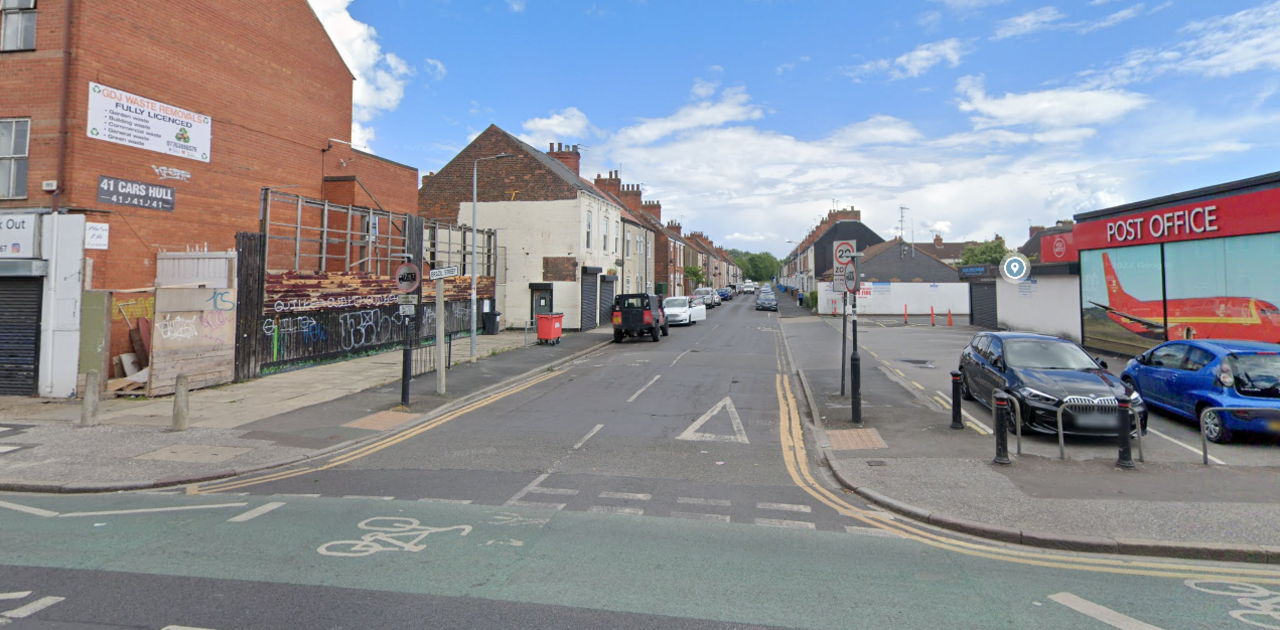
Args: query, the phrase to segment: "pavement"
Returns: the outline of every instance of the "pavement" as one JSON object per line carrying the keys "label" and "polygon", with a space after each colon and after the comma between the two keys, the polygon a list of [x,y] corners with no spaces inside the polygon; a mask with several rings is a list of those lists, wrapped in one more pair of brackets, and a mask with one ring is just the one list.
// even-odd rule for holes
{"label": "pavement", "polygon": [[[840,318],[805,315],[792,305],[793,313],[782,312],[782,327],[794,361],[805,382],[824,433],[818,440],[836,480],[874,503],[928,523],[989,538],[1027,545],[1087,551],[1280,563],[1280,493],[1280,448],[1273,439],[1210,447],[1215,463],[1202,465],[1198,435],[1193,423],[1153,413],[1143,447],[1145,459],[1134,471],[1116,468],[1117,449],[1113,440],[1067,438],[1065,460],[1059,458],[1056,437],[1024,434],[1020,456],[1015,436],[1008,437],[1012,466],[993,465],[995,449],[990,411],[974,401],[963,402],[965,429],[950,430],[950,378],[960,352],[978,328],[931,326],[928,318],[862,318],[858,321],[864,422],[861,428],[852,424],[849,397],[840,395]],[[1123,368],[1123,360],[1108,360],[1112,372]]]}
{"label": "pavement", "polygon": [[526,377],[611,340],[608,329],[566,334],[559,346],[528,345],[522,331],[477,337],[477,361],[470,362],[468,339],[454,340],[454,364],[447,374],[447,395],[436,396],[434,372],[413,379],[408,410],[400,408],[401,351],[397,350],[361,358],[273,374],[258,379],[190,392],[189,430],[172,432],[173,398],[111,398],[100,401],[99,426],[77,427],[81,412],[81,402],[15,397],[0,400],[0,489],[51,492],[86,492],[159,487],[232,476],[312,458],[391,432],[407,428],[479,394]]}

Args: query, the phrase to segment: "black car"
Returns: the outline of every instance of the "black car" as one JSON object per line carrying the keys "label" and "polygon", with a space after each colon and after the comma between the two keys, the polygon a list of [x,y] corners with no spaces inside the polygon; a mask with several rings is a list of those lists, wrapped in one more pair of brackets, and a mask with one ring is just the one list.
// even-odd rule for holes
{"label": "black car", "polygon": [[655,342],[659,341],[659,335],[665,336],[669,335],[669,326],[662,307],[662,301],[656,294],[623,294],[615,297],[612,315],[614,342],[619,343],[626,337],[635,337],[648,336]]}
{"label": "black car", "polygon": [[1057,434],[1057,412],[1064,402],[1071,404],[1063,414],[1063,432],[1069,435],[1116,436],[1116,396],[1123,394],[1130,397],[1135,414],[1145,430],[1147,417],[1146,405],[1134,389],[1107,371],[1105,362],[1091,357],[1072,341],[1045,335],[1026,333],[996,332],[977,334],[962,352],[959,365],[962,393],[968,399],[975,399],[990,408],[995,391],[1003,391],[1016,400],[1021,411],[1023,428],[1042,433]]}
{"label": "black car", "polygon": [[762,292],[757,295],[755,303],[755,310],[767,310],[778,311],[778,303],[775,295],[771,292]]}

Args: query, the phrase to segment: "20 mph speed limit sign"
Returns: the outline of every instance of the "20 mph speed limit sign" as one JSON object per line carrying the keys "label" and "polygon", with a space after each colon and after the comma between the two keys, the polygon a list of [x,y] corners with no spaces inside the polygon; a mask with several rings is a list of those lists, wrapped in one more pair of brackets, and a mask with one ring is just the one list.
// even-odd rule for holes
{"label": "20 mph speed limit sign", "polygon": [[857,292],[859,284],[859,275],[857,269],[857,261],[862,255],[856,251],[856,241],[848,240],[846,241],[837,241],[833,243],[833,289],[837,292]]}

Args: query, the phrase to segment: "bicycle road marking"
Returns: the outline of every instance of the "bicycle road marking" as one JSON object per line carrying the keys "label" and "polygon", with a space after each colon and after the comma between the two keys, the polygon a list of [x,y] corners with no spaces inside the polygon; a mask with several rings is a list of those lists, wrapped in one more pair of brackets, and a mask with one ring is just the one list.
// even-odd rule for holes
{"label": "bicycle road marking", "polygon": [[1135,619],[1113,610],[1094,603],[1067,592],[1063,592],[1048,596],[1051,600],[1120,630],[1163,630],[1158,627]]}
{"label": "bicycle road marking", "polygon": [[[1274,630],[1280,629],[1280,592],[1274,592],[1256,584],[1247,582],[1228,580],[1190,579],[1184,581],[1185,585],[1195,590],[1212,595],[1223,595],[1236,598],[1237,603],[1246,607],[1245,609],[1229,611],[1229,615],[1238,621],[1254,626]],[[1257,622],[1249,617],[1260,617]]]}
{"label": "bicycle road marking", "polygon": [[[416,553],[427,548],[420,542],[431,534],[456,530],[461,531],[460,536],[466,536],[474,529],[469,525],[458,525],[447,527],[423,526],[419,520],[409,517],[385,516],[368,518],[358,524],[359,528],[371,532],[361,536],[359,540],[338,540],[323,544],[316,551],[322,555],[341,557],[361,557],[384,551],[394,551],[398,550]],[[405,536],[410,540],[400,540]]]}

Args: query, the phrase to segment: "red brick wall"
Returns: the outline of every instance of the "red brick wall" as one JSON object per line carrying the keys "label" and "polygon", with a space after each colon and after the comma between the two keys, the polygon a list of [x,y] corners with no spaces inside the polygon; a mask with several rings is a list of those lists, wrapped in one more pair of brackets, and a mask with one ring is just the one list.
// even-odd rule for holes
{"label": "red brick wall", "polygon": [[418,213],[425,217],[456,223],[458,219],[459,203],[472,201],[473,160],[509,152],[513,157],[481,162],[478,169],[476,197],[478,201],[510,201],[514,195],[515,200],[538,201],[577,199],[577,189],[567,183],[528,152],[523,144],[492,124],[436,174],[424,177],[418,193]]}

